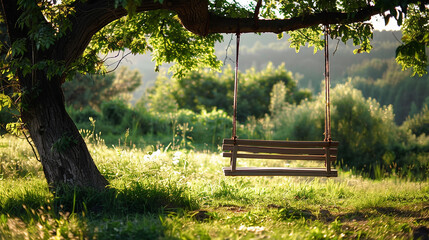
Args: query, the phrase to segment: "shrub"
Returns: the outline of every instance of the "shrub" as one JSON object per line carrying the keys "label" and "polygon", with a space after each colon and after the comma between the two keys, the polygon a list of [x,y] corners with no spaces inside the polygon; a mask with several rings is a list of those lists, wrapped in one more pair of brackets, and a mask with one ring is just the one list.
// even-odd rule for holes
{"label": "shrub", "polygon": [[89,120],[90,117],[97,121],[101,120],[102,116],[100,113],[91,108],[91,107],[88,106],[80,110],[75,110],[75,109],[71,107],[67,107],[67,111],[75,123],[78,129],[92,129],[91,123]]}
{"label": "shrub", "polygon": [[226,112],[222,110],[217,110],[215,109],[210,112],[204,110],[199,114],[197,116],[197,121],[194,126],[194,141],[200,143],[204,143],[209,144],[214,147],[219,144],[222,144],[222,139],[230,136],[232,126],[232,122],[231,117],[228,116]]}
{"label": "shrub", "polygon": [[[375,178],[393,173],[403,176],[417,176],[426,179],[429,167],[428,158],[429,140],[419,142],[395,124],[392,106],[382,106],[374,99],[365,99],[360,91],[352,87],[350,83],[335,86],[331,91],[331,117],[332,139],[340,142],[337,164],[344,169],[351,169],[370,177]],[[324,97],[321,93],[314,102],[308,100],[299,105],[287,105],[272,118],[274,133],[273,138],[278,139],[303,140],[324,140]]]}
{"label": "shrub", "polygon": [[222,110],[213,109],[210,113],[204,110],[200,113],[196,113],[190,110],[181,109],[175,114],[169,114],[171,124],[171,127],[174,131],[179,141],[190,141],[195,145],[204,146],[209,145],[212,149],[222,143],[222,139],[230,136],[230,132],[232,127],[232,119]]}
{"label": "shrub", "polygon": [[429,135],[429,110],[428,105],[425,105],[420,113],[417,114],[412,117],[408,117],[406,121],[403,123],[402,127],[406,129],[407,130],[411,130],[411,132],[417,136],[419,136],[422,134]]}

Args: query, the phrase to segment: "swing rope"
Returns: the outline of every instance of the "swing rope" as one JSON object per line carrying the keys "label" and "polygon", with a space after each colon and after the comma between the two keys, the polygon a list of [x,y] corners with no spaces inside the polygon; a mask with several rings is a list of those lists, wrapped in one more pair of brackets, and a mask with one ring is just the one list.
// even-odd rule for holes
{"label": "swing rope", "polygon": [[330,142],[332,141],[331,134],[331,123],[330,102],[330,75],[329,54],[329,48],[328,44],[329,26],[325,24],[325,101],[326,105],[325,112],[325,134],[324,132],[325,137],[324,141],[328,141]]}
{"label": "swing rope", "polygon": [[[329,27],[327,24],[325,27],[325,50],[325,93],[325,101],[326,105],[325,110],[325,129],[324,134],[325,136],[324,141],[332,142],[331,133],[331,123],[330,100],[330,75],[329,52],[329,40],[328,42],[329,34]],[[240,35],[239,31],[236,35],[236,49],[235,72],[234,86],[233,107],[233,116],[232,139],[236,140],[237,138],[236,132],[237,132],[236,126],[237,124],[237,106],[238,84],[238,77],[239,55],[239,51]]]}
{"label": "swing rope", "polygon": [[234,90],[233,109],[233,120],[232,137],[235,141],[237,139],[236,130],[237,106],[237,102],[238,82],[238,76],[239,56],[239,46],[240,38],[240,34],[239,31],[236,35],[236,52],[235,71]]}

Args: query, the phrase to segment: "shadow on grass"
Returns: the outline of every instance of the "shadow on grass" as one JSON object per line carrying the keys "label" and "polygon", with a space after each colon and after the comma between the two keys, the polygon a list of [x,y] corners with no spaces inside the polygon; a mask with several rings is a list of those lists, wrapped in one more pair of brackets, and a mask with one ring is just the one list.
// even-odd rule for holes
{"label": "shadow on grass", "polygon": [[[78,239],[84,236],[90,239],[153,239],[165,238],[176,239],[170,233],[174,228],[168,220],[168,216],[174,212],[181,214],[186,211],[198,209],[198,204],[187,193],[186,189],[174,185],[146,182],[136,182],[121,186],[107,189],[100,192],[92,189],[76,188],[65,186],[59,187],[51,194],[43,190],[30,188],[19,191],[12,197],[0,202],[0,240],[3,234],[8,239],[24,238],[26,234],[30,236],[67,236]],[[206,217],[201,213],[198,217],[202,218]]]}
{"label": "shadow on grass", "polygon": [[368,208],[347,213],[338,215],[334,217],[336,217],[343,222],[346,221],[365,221],[372,218],[383,216],[388,216],[396,218],[408,218],[416,220],[423,219],[424,215],[421,209],[413,209],[415,210],[397,208],[393,207],[375,207],[373,208]]}
{"label": "shadow on grass", "polygon": [[56,206],[61,206],[68,211],[83,212],[81,211],[99,214],[117,214],[142,213],[150,213],[161,212],[167,209],[193,209],[198,207],[197,203],[187,195],[185,189],[174,186],[164,186],[158,183],[147,183],[135,182],[121,188],[111,188],[101,192],[98,192],[90,189],[72,188],[65,186],[58,188],[55,194],[55,201]]}
{"label": "shadow on grass", "polygon": [[154,213],[161,213],[165,210],[172,211],[179,209],[193,210],[198,208],[197,202],[188,195],[184,188],[173,186],[164,186],[158,183],[147,183],[135,182],[123,187],[113,188],[109,188],[103,191],[98,191],[90,189],[72,187],[65,185],[57,188],[53,193],[52,197],[47,197],[47,193],[40,193],[29,191],[22,193],[22,196],[6,199],[0,207],[0,214],[6,214],[11,216],[22,217],[28,214],[29,209],[52,209],[56,214],[62,212],[91,214],[95,216],[100,215],[119,215]]}
{"label": "shadow on grass", "polygon": [[425,210],[426,212],[424,205],[420,208],[409,208],[381,207],[367,208],[349,212],[336,214],[332,214],[328,209],[321,209],[317,212],[305,209],[301,209],[290,207],[284,207],[272,204],[271,204],[266,207],[271,208],[277,208],[279,212],[279,218],[282,220],[294,220],[303,218],[307,220],[317,220],[328,224],[335,221],[337,219],[342,222],[357,222],[366,221],[370,219],[375,218],[382,216],[388,216],[396,218],[413,219],[417,224],[429,222],[429,218],[426,217]]}
{"label": "shadow on grass", "polygon": [[288,221],[300,219],[305,218],[303,219],[309,220],[313,220],[317,219],[317,216],[313,214],[310,210],[294,208],[289,206],[285,207],[280,206],[272,204],[270,204],[266,207],[271,208],[277,208],[278,210],[278,216],[280,220],[288,220]]}

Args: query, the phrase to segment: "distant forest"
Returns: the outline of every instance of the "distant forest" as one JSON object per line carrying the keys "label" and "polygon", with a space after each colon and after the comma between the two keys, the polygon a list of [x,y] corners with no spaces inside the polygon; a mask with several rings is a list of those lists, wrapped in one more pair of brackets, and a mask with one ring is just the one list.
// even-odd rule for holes
{"label": "distant forest", "polygon": [[[401,33],[397,32],[384,31],[374,33],[373,48],[371,53],[353,54],[354,47],[351,43],[346,45],[334,39],[330,41],[330,53],[332,88],[336,84],[350,81],[354,87],[362,91],[364,96],[374,98],[383,105],[393,105],[396,123],[401,124],[408,116],[420,112],[424,105],[429,103],[429,85],[428,76],[418,77],[412,77],[410,71],[402,72],[400,67],[395,62],[395,49],[400,45]],[[275,67],[284,63],[287,70],[292,72],[298,87],[310,89],[314,94],[319,92],[323,77],[323,50],[315,53],[313,48],[301,48],[299,52],[289,47],[287,36],[279,40],[275,34],[245,34],[241,36],[240,51],[240,71],[243,72],[252,67],[259,71],[265,68],[270,61]],[[154,64],[150,62],[150,55],[140,55],[136,56],[128,56],[121,64],[139,70],[142,74],[142,84],[134,93],[134,102],[142,96],[147,88],[153,85],[159,73],[154,72]],[[224,61],[225,65],[234,65],[235,53],[235,36],[225,35],[224,42],[216,45],[216,52],[220,60]]]}

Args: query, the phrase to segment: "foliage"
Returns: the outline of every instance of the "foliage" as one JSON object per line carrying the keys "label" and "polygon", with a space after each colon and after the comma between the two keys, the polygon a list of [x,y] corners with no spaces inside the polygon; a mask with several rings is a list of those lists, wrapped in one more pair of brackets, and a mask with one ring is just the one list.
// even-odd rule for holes
{"label": "foliage", "polygon": [[[422,3],[421,5],[408,8],[407,16],[404,20],[404,23],[401,28],[404,36],[402,38],[403,44],[396,49],[396,61],[401,64],[403,69],[413,68],[413,74],[417,74],[420,76],[427,73],[428,61],[428,57],[426,50],[429,45],[429,28],[428,24],[429,18],[429,8]],[[402,14],[400,14],[401,18]]]}
{"label": "foliage", "polygon": [[402,126],[403,127],[408,130],[409,128],[414,135],[419,136],[424,135],[429,136],[429,110],[428,105],[425,105],[420,113],[418,113],[411,117],[408,117],[406,121],[405,120]]}
{"label": "foliage", "polygon": [[144,12],[137,14],[129,15],[113,22],[106,26],[100,31],[94,35],[92,40],[83,57],[84,61],[87,65],[95,60],[91,60],[96,53],[101,53],[106,54],[113,51],[122,51],[126,48],[130,50],[132,54],[143,53],[150,50],[156,63],[157,72],[162,63],[177,63],[171,67],[171,71],[178,77],[183,75],[190,70],[206,67],[219,68],[221,63],[216,59],[213,48],[214,43],[222,40],[222,36],[218,34],[214,34],[206,37],[197,36],[185,30],[176,18],[176,14],[168,11],[161,10]]}
{"label": "foliage", "polygon": [[4,20],[0,17],[0,68],[3,68],[0,72],[0,135],[8,134],[8,128],[16,133],[21,130],[21,123],[18,110],[21,106],[20,104],[21,92],[18,87],[17,79],[12,76],[14,75],[7,71],[7,65],[1,62],[10,54],[9,52],[8,46],[10,46],[10,42],[7,33],[6,25],[4,24]]}
{"label": "foliage", "polygon": [[130,100],[130,93],[136,89],[141,84],[141,74],[136,70],[132,71],[127,69],[126,67],[122,67],[116,72],[105,75],[88,75],[76,74],[73,80],[62,84],[66,104],[75,108],[76,109],[81,109],[88,105],[98,110],[103,102],[119,98],[126,100]]}
{"label": "foliage", "polygon": [[[208,71],[195,71],[183,78],[171,80],[169,83],[165,77],[160,77],[154,87],[149,90],[148,103],[150,109],[156,111],[158,106],[164,113],[166,108],[174,111],[176,102],[178,108],[189,109],[195,112],[199,112],[205,110],[221,109],[232,114],[233,92],[233,87],[234,81],[232,69],[230,67],[225,69],[222,74],[218,74]],[[286,70],[283,64],[275,68],[270,62],[264,70],[257,72],[254,68],[250,69],[244,73],[239,74],[240,83],[238,93],[238,120],[244,121],[251,116],[258,118],[262,117],[269,112],[269,94],[276,83],[283,82],[287,89],[286,101],[292,103],[298,103],[304,99],[312,97],[310,91],[306,90],[301,90],[297,88],[297,82],[292,78],[292,74]]]}
{"label": "foliage", "polygon": [[[380,174],[395,174],[402,176],[421,178],[426,178],[429,167],[426,158],[429,141],[422,139],[418,140],[411,135],[397,127],[393,120],[393,110],[391,106],[382,107],[375,99],[365,99],[360,91],[353,88],[350,83],[337,85],[331,92],[332,106],[331,126],[332,130],[332,138],[340,143],[338,156],[339,160],[337,164],[344,169],[352,169],[371,177],[380,177]],[[293,105],[287,104],[280,109],[276,110],[277,114],[265,120],[272,123],[273,139],[306,140],[322,140],[324,129],[324,98],[320,94],[314,102],[306,101],[299,105]],[[423,173],[422,175],[414,174],[413,172]]]}
{"label": "foliage", "polygon": [[196,113],[189,110],[182,109],[173,113],[148,112],[144,105],[138,105],[133,108],[123,102],[116,100],[102,103],[100,113],[89,107],[78,110],[72,108],[68,108],[68,112],[79,129],[86,131],[93,131],[99,135],[109,145],[116,144],[118,139],[125,144],[131,143],[140,146],[145,146],[149,144],[155,144],[171,145],[173,149],[177,147],[205,149],[215,150],[224,137],[230,137],[230,131],[232,124],[231,118],[225,111],[213,109],[210,113],[204,110],[200,113]]}
{"label": "foliage", "polygon": [[[86,107],[80,110],[76,110],[72,108],[68,108],[68,111],[71,117],[79,129],[91,130],[97,133],[103,134],[103,139],[109,144],[117,143],[115,142],[121,138],[127,138],[137,143],[140,138],[154,129],[154,125],[157,124],[155,119],[146,112],[136,111],[130,108],[124,101],[118,100],[113,100],[111,101],[103,102],[101,106],[101,112],[98,112],[89,107]],[[127,132],[127,136],[122,135]]]}
{"label": "foliage", "polygon": [[171,80],[162,73],[158,75],[155,84],[152,88],[147,90],[147,95],[144,95],[137,103],[137,107],[140,109],[147,109],[152,112],[165,113],[165,114],[172,113],[176,112],[178,109],[178,105],[176,100],[173,95],[173,90],[171,87]]}
{"label": "foliage", "polygon": [[424,102],[428,95],[429,89],[429,83],[427,80],[427,76],[421,77],[411,77],[411,71],[401,71],[400,67],[391,59],[372,59],[359,64],[353,65],[348,68],[346,76],[352,77],[352,82],[353,86],[362,91],[363,95],[368,98],[369,97],[376,99],[380,104],[385,105],[392,104],[395,114],[395,121],[398,125],[402,123],[412,111],[413,104],[415,107],[414,113],[419,111],[424,105]]}
{"label": "foliage", "polygon": [[279,82],[275,84],[274,83],[272,90],[270,94],[270,101],[269,110],[272,116],[276,116],[288,103],[287,99],[286,101],[287,91],[288,91],[284,83],[285,82]]}
{"label": "foliage", "polygon": [[[202,145],[204,144],[206,148],[212,149],[220,143],[221,143],[223,139],[229,137],[232,126],[232,121],[230,115],[229,117],[225,111],[215,109],[210,112],[203,110],[198,114],[188,110],[180,110],[177,114],[172,116],[177,120],[178,132],[176,133],[178,137],[182,136],[182,141],[184,136],[183,133],[183,126],[189,124],[189,129],[193,129],[188,134],[189,139],[196,144]],[[174,119],[170,120],[174,122]]]}

